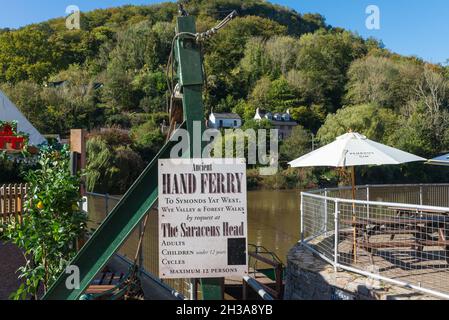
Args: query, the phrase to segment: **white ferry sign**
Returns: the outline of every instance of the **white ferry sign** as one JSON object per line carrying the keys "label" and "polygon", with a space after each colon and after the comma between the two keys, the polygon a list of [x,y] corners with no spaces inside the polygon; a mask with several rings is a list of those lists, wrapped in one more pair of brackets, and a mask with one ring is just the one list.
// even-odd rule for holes
{"label": "white ferry sign", "polygon": [[171,160],[159,160],[159,276],[163,279],[188,278],[214,278],[234,276],[245,276],[248,272],[247,233],[247,201],[246,168],[245,159],[181,159]]}

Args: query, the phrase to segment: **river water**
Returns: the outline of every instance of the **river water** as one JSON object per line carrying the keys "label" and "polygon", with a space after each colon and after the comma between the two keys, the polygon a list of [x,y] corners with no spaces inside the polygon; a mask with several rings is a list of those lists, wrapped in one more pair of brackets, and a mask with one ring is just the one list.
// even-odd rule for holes
{"label": "river water", "polygon": [[276,253],[283,262],[286,263],[288,251],[300,240],[300,192],[296,190],[280,191],[264,190],[262,191],[253,191],[248,193],[248,221],[249,243],[256,245],[263,246],[270,251]]}
{"label": "river water", "polygon": [[[279,191],[265,190],[263,191],[254,191],[248,192],[248,230],[249,236],[248,243],[251,244],[264,247],[269,251],[276,253],[281,260],[286,263],[288,251],[297,243],[300,237],[300,192],[296,190],[294,191]],[[156,272],[157,268],[157,232],[158,230],[157,213],[155,210],[150,217],[144,241],[145,262],[146,266],[149,271]],[[109,199],[107,208],[103,198],[89,196],[89,228],[96,229],[106,217],[106,211],[110,211],[118,201]],[[119,252],[128,257],[134,257],[138,236],[136,231],[123,246]]]}
{"label": "river water", "polygon": [[[248,222],[249,244],[261,246],[274,253],[286,264],[287,253],[298,241],[300,237],[300,191],[266,191],[256,191],[248,192]],[[143,241],[143,265],[145,269],[154,275],[158,275],[159,264],[158,251],[158,212],[153,210],[148,223]],[[110,199],[106,202],[102,197],[88,196],[89,228],[94,231],[106,217],[106,212],[110,211],[119,201]],[[119,250],[120,254],[130,259],[135,257],[139,237],[137,229],[125,242]],[[177,291],[187,295],[190,287],[188,283],[182,279],[168,280],[165,282]]]}

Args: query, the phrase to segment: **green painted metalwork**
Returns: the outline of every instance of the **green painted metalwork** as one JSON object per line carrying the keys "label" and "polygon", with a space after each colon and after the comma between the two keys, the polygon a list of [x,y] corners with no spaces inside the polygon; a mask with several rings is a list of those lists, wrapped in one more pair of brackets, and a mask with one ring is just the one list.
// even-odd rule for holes
{"label": "green painted metalwork", "polygon": [[[191,16],[178,18],[177,23],[176,30],[179,35],[175,48],[175,62],[178,67],[177,72],[183,96],[183,108],[184,120],[186,124],[190,139],[190,158],[201,158],[204,145],[200,139],[194,139],[202,136],[204,129],[204,111],[202,97],[204,79],[203,78],[202,60],[199,46],[192,35],[196,33],[195,19]],[[195,128],[195,122],[199,127]],[[194,132],[196,128],[200,132]]]}
{"label": "green painted metalwork", "polygon": [[192,86],[203,86],[204,82],[202,68],[202,61],[200,47],[194,36],[196,33],[195,19],[191,16],[179,17],[177,20],[177,24],[176,29],[179,36],[176,42],[175,51],[175,58],[178,63],[178,76],[181,87]]}
{"label": "green painted metalwork", "polygon": [[212,279],[202,279],[200,280],[203,297],[204,300],[224,300],[224,278],[214,278]]}
{"label": "green painted metalwork", "polygon": [[78,267],[80,271],[80,285],[79,289],[67,289],[66,282],[69,275],[63,272],[43,298],[43,300],[78,300],[98,273],[102,270],[109,260],[125,241],[143,218],[156,202],[158,197],[158,159],[165,159],[170,158],[170,151],[176,142],[169,142],[163,148],[117,205],[112,211],[70,264]]}
{"label": "green painted metalwork", "polygon": [[[180,17],[177,22],[177,31],[180,36],[175,49],[175,57],[178,67],[178,75],[183,95],[183,100],[184,118],[190,138],[190,157],[195,158],[202,158],[202,152],[204,145],[201,138],[204,131],[204,111],[202,98],[203,86],[203,72],[200,48],[195,39],[185,33],[196,34],[195,18],[191,17]],[[224,279],[200,279],[201,287],[204,300],[222,300],[224,289]],[[196,129],[201,132],[195,132]],[[194,126],[197,122],[197,127]]]}
{"label": "green painted metalwork", "polygon": [[[67,289],[66,284],[69,275],[63,273],[42,299],[46,300],[78,300],[94,278],[100,271],[138,225],[145,215],[157,201],[158,195],[158,160],[169,158],[171,148],[177,142],[169,142],[145,170],[74,259],[70,264],[80,267],[80,288],[71,290]],[[195,21],[194,17],[179,17],[177,21],[177,38],[175,48],[175,58],[178,68],[177,72],[183,96],[184,122],[182,127],[188,130],[190,137],[190,154],[185,154],[184,157],[201,157],[204,144],[193,137],[201,137],[204,130],[204,114],[202,97],[203,81],[203,74],[201,54],[200,49],[193,36],[196,32]],[[202,279],[203,295],[205,299],[223,299],[223,279]]]}

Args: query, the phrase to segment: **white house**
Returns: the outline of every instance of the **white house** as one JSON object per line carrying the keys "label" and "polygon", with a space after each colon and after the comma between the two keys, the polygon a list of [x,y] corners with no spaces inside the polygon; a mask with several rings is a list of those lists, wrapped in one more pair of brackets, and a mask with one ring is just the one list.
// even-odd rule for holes
{"label": "white house", "polygon": [[273,114],[264,110],[257,108],[256,113],[254,119],[259,121],[263,119],[269,120],[273,126],[273,128],[279,130],[279,139],[282,140],[286,139],[291,136],[292,131],[294,127],[299,126],[291,117],[289,109],[284,113],[277,113]]}
{"label": "white house", "polygon": [[240,128],[242,125],[242,120],[240,116],[236,114],[232,113],[215,113],[212,111],[209,117],[208,126],[210,128],[220,129],[221,128]]}

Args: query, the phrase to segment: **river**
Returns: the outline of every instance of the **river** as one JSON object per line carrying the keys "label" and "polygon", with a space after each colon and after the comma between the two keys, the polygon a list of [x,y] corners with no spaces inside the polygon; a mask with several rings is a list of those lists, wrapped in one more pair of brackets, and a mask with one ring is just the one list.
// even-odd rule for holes
{"label": "river", "polygon": [[[249,239],[248,243],[264,247],[268,250],[277,254],[280,259],[285,263],[288,252],[300,238],[300,200],[299,191],[276,191],[269,190],[265,191],[254,191],[248,192],[248,227]],[[149,223],[144,241],[144,252],[146,268],[150,271],[156,273],[157,269],[157,233],[158,229],[157,224],[157,212],[154,212],[150,217]],[[105,200],[102,198],[89,196],[89,228],[96,229],[106,216],[106,211]],[[136,231],[119,251],[127,257],[134,257],[138,236]],[[108,206],[108,212],[114,207],[117,201],[109,199]]]}
{"label": "river", "polygon": [[256,245],[263,246],[270,251],[276,253],[285,264],[288,251],[300,240],[300,192],[295,190],[293,191],[279,191],[265,190],[263,191],[253,191],[248,193],[248,221],[249,243]]}

